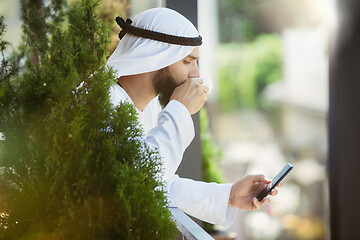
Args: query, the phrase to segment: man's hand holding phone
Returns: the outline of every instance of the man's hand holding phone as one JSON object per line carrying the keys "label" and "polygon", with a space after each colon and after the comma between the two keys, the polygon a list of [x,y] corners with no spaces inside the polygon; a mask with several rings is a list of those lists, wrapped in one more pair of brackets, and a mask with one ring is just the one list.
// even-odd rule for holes
{"label": "man's hand holding phone", "polygon": [[281,186],[281,182],[283,179],[293,168],[291,164],[287,164],[272,181],[263,175],[248,175],[239,181],[233,184],[230,194],[228,205],[239,208],[243,210],[256,210],[260,209],[263,204],[270,204],[270,199],[266,196],[269,194],[273,196],[277,195],[278,192],[276,188]]}
{"label": "man's hand holding phone", "polygon": [[284,167],[275,177],[272,181],[271,184],[269,184],[258,194],[256,198],[260,201],[261,201],[269,194],[270,194],[273,189],[281,183],[281,182],[286,176],[293,168],[293,166],[292,165],[288,163],[288,164],[284,166]]}
{"label": "man's hand holding phone", "polygon": [[[239,208],[243,210],[256,210],[261,208],[262,204],[269,204],[271,199],[266,198],[261,202],[256,198],[257,194],[261,192],[267,185],[267,184],[271,183],[271,180],[267,178],[263,175],[248,175],[239,181],[233,184],[230,194],[228,205],[234,207]],[[275,196],[277,194],[277,190],[275,189],[271,194]]]}

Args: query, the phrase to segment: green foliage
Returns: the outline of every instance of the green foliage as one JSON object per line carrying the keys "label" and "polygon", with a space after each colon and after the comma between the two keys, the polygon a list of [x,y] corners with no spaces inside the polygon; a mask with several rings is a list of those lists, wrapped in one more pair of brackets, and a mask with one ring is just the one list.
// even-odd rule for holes
{"label": "green foliage", "polygon": [[120,0],[122,1],[114,0],[102,0],[99,6],[98,11],[98,16],[102,23],[110,22],[111,26],[112,35],[110,36],[111,42],[108,46],[108,50],[109,52],[113,52],[116,48],[119,42],[119,38],[118,35],[121,29],[119,28],[118,24],[114,20],[117,16],[121,16],[122,18],[127,19],[129,15],[130,11],[131,2],[128,0]]}
{"label": "green foliage", "polygon": [[282,61],[281,40],[279,36],[275,35],[259,35],[254,42],[241,44],[233,43],[224,44],[220,45],[218,62],[219,70],[219,103],[221,110],[228,111],[238,108],[255,108],[260,106],[261,94],[264,88],[269,84],[282,78]]}
{"label": "green foliage", "polygon": [[[177,231],[166,207],[167,201],[163,191],[163,183],[159,178],[161,174],[160,160],[156,152],[152,151],[143,143],[136,112],[132,105],[122,104],[116,108],[111,105],[108,92],[114,78],[113,71],[105,67],[106,51],[109,40],[109,26],[102,26],[96,16],[97,1],[84,0],[80,2],[73,2],[66,10],[64,1],[51,1],[47,7],[40,1],[22,1],[24,25],[28,29],[24,31],[24,43],[22,53],[26,62],[20,74],[8,65],[7,69],[14,71],[11,75],[1,72],[0,119],[0,129],[5,139],[0,142],[0,239],[172,239]],[[32,18],[31,13],[41,15]],[[32,30],[35,26],[42,29]],[[41,21],[35,24],[34,19]]]}
{"label": "green foliage", "polygon": [[200,119],[200,134],[201,142],[202,164],[202,180],[206,182],[215,182],[219,183],[224,182],[221,171],[219,170],[218,165],[222,157],[222,149],[215,143],[209,130],[209,121],[207,113],[205,108],[202,108],[199,115]]}
{"label": "green foliage", "polygon": [[[202,165],[202,180],[206,182],[215,182],[220,183],[224,182],[221,172],[218,165],[222,157],[223,152],[221,148],[215,143],[211,134],[209,130],[209,120],[207,112],[205,108],[202,108],[199,113],[200,123],[200,135],[201,143]],[[214,225],[206,222],[204,222],[203,227],[206,231],[210,233],[214,231]]]}
{"label": "green foliage", "polygon": [[[9,45],[9,42],[8,42],[3,39],[3,35],[5,34],[5,27],[4,20],[3,16],[0,16],[0,49],[2,60],[1,59],[0,72],[0,98],[3,97],[1,98],[7,99],[6,95],[11,93],[11,88],[8,83],[12,77],[17,75],[19,70],[19,59],[16,57],[6,57],[6,50]],[[1,108],[4,103],[0,102],[0,103]]]}
{"label": "green foliage", "polygon": [[255,37],[256,33],[256,25],[254,19],[255,9],[254,5],[256,5],[253,0],[228,0],[224,1],[218,1],[220,23],[219,24],[219,32],[220,42],[229,42],[250,41]]}

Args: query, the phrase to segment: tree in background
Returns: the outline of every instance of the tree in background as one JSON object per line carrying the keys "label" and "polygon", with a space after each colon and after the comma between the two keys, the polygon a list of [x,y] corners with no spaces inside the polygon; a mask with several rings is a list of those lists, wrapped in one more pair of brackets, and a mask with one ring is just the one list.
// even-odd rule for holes
{"label": "tree in background", "polygon": [[229,42],[247,42],[252,41],[261,34],[281,33],[284,29],[292,27],[308,27],[310,25],[315,23],[320,24],[323,22],[323,12],[315,10],[313,6],[317,4],[312,0],[304,0],[300,1],[296,0],[279,0],[275,1],[261,0],[228,0],[224,1],[218,1],[219,17],[221,20],[219,23],[220,42],[224,43]]}
{"label": "tree in background", "polygon": [[[15,56],[11,57],[6,56],[5,50],[6,50],[10,43],[6,41],[2,38],[5,33],[5,29],[4,18],[3,16],[0,16],[0,49],[2,60],[1,59],[0,72],[0,83],[4,83],[9,81],[10,78],[17,75],[19,69],[18,60]],[[2,94],[5,89],[6,88],[3,84],[1,89],[0,87],[0,94]]]}
{"label": "tree in background", "polygon": [[[219,19],[220,43],[217,60],[219,68],[218,74],[219,86],[219,96],[218,103],[222,111],[231,111],[242,108],[261,108],[266,105],[262,100],[262,94],[266,86],[281,79],[282,75],[282,45],[281,38],[278,34],[284,26],[277,23],[274,18],[268,19],[269,12],[273,13],[278,9],[278,14],[288,20],[287,24],[290,25],[294,24],[295,18],[285,18],[284,11],[285,8],[280,8],[281,1],[274,2],[270,2],[262,0],[230,0],[226,1],[219,1]],[[268,17],[261,17],[265,15]]]}
{"label": "tree in background", "polygon": [[226,111],[230,111],[242,108],[259,108],[264,107],[261,97],[266,86],[282,78],[282,42],[280,36],[276,35],[264,34],[258,36],[253,42],[241,43],[228,43],[220,45],[219,49],[218,60],[219,70],[218,74],[219,84],[219,105],[221,110]]}
{"label": "tree in background", "polygon": [[213,182],[220,183],[224,182],[223,177],[218,165],[221,159],[223,154],[222,150],[215,142],[210,132],[209,121],[208,115],[206,109],[202,108],[199,113],[200,123],[200,134],[201,142],[202,164],[202,180],[206,182]]}
{"label": "tree in background", "polygon": [[[161,174],[160,158],[141,141],[142,135],[134,108],[128,104],[122,104],[115,108],[110,104],[108,92],[115,78],[112,70],[105,67],[109,37],[109,25],[103,26],[97,18],[96,11],[99,1],[90,0],[72,1],[68,7],[65,0],[53,0],[45,4],[43,0],[21,0],[24,37],[24,42],[17,57],[8,61],[4,56],[1,65],[0,100],[0,131],[3,135],[0,146],[0,239],[171,239],[177,231],[166,207],[167,201],[163,191],[163,183],[158,178]],[[0,38],[1,52],[7,44]],[[24,63],[19,72],[17,67],[19,62]],[[0,37],[4,29],[1,20]]]}
{"label": "tree in background", "polygon": [[105,24],[105,23],[109,22],[111,26],[111,30],[112,34],[110,35],[110,39],[111,39],[110,43],[108,46],[108,50],[111,54],[114,51],[119,42],[119,39],[118,34],[120,30],[118,25],[115,20],[116,16],[120,16],[125,19],[128,18],[131,4],[126,0],[103,0],[100,4],[97,13],[98,11],[98,16],[101,21]]}
{"label": "tree in background", "polygon": [[[205,108],[202,108],[199,113],[200,127],[201,150],[202,162],[202,180],[205,182],[210,182],[223,183],[224,181],[223,177],[222,172],[219,167],[219,163],[221,159],[223,154],[222,150],[216,143],[213,138],[210,131],[208,114]],[[211,233],[215,232],[214,225],[203,221],[203,227],[207,232]]]}
{"label": "tree in background", "polygon": [[219,17],[220,20],[219,25],[219,38],[220,42],[230,42],[249,41],[253,39],[256,34],[256,30],[253,19],[255,8],[254,10],[254,5],[253,0],[227,0],[225,1],[218,1]]}

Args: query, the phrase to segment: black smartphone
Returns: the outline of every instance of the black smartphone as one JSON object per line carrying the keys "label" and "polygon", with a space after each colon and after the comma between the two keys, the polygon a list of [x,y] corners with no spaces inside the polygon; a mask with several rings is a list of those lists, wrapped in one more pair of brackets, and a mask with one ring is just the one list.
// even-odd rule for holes
{"label": "black smartphone", "polygon": [[277,177],[273,178],[272,182],[268,184],[256,198],[260,201],[262,201],[264,197],[266,197],[285,177],[293,168],[293,164],[292,166],[289,162],[276,176]]}

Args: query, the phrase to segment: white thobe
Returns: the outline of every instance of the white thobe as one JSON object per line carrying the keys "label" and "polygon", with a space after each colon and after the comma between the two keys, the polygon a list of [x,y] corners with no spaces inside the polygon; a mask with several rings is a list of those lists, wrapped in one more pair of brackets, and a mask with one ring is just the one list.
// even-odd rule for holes
{"label": "white thobe", "polygon": [[[235,216],[235,208],[228,206],[229,197],[232,184],[227,184],[207,183],[179,177],[175,173],[182,159],[185,150],[191,142],[195,134],[193,123],[189,112],[183,104],[175,100],[170,101],[166,107],[162,110],[158,98],[154,98],[146,107],[142,112],[135,107],[137,111],[139,120],[143,127],[145,142],[153,149],[157,150],[163,162],[163,180],[165,180],[168,199],[171,207],[177,207],[188,214],[204,221],[224,226],[230,226]],[[113,105],[117,105],[121,102],[128,102],[134,104],[124,89],[117,85],[113,85],[110,91],[110,99]]]}

